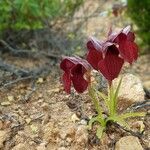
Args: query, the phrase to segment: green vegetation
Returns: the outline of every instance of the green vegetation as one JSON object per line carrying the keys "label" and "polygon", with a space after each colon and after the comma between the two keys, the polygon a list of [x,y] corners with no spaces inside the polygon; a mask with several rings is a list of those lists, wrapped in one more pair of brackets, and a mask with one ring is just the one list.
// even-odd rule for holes
{"label": "green vegetation", "polygon": [[67,17],[65,18],[72,16],[76,9],[82,4],[83,0],[1,0],[0,3],[0,15],[1,13],[0,22],[0,30],[11,29],[15,30],[26,29],[33,29],[42,28],[47,24],[49,24],[56,19],[62,18],[63,17]]}
{"label": "green vegetation", "polygon": [[137,32],[140,37],[141,37],[141,41],[140,43],[143,47],[144,48],[149,49],[150,52],[150,0],[128,0],[128,13],[131,18],[137,26],[138,28],[138,32]]}

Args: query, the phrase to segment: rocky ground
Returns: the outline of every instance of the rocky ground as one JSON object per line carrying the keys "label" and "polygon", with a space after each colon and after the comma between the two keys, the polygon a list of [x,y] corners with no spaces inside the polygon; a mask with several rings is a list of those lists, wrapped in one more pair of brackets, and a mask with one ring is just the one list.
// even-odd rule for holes
{"label": "rocky ground", "polygon": [[[95,113],[92,103],[86,92],[80,95],[76,93],[72,95],[67,95],[64,91],[60,79],[60,75],[58,67],[56,66],[51,74],[45,78],[38,78],[34,86],[34,90],[33,90],[31,81],[27,81],[16,84],[10,88],[1,90],[0,95],[1,99],[0,103],[0,148],[6,150],[26,150],[30,149],[37,150],[75,150],[79,149],[84,150],[99,150],[97,149],[106,150],[112,149],[121,150],[132,149],[133,147],[138,150],[144,149],[148,149],[150,137],[149,128],[149,115],[143,118],[137,118],[129,120],[128,121],[133,132],[123,130],[122,128],[117,127],[113,124],[108,126],[108,129],[100,141],[95,135],[95,126],[90,132],[87,129],[88,118],[94,115]],[[150,64],[149,59],[149,55],[146,56],[141,56],[138,62],[132,66],[132,74],[136,74],[136,76],[128,74],[124,76],[122,87],[120,94],[119,109],[120,112],[134,103],[145,101],[145,94],[143,88],[143,83],[148,88],[150,88],[148,74],[150,74],[149,66]],[[149,112],[149,108],[147,106],[136,110],[141,111]],[[123,73],[129,72],[128,69]],[[28,96],[27,100],[24,98]],[[140,135],[135,133],[141,133]]]}

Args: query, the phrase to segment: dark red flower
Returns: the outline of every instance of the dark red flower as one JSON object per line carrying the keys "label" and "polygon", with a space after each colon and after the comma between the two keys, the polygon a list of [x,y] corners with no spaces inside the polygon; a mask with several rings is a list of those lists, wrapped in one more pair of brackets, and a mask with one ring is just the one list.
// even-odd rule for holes
{"label": "dark red flower", "polygon": [[119,74],[124,63],[124,60],[123,59],[119,57],[119,53],[118,49],[115,45],[111,44],[113,45],[107,45],[106,50],[107,48],[106,53],[104,59],[100,60],[98,64],[98,68],[99,70],[104,76],[107,80],[111,82],[113,79],[117,78]]}
{"label": "dark red flower", "polygon": [[98,70],[98,62],[103,58],[102,55],[102,43],[100,42],[95,38],[91,37],[87,43],[87,49],[89,50],[87,56],[87,58],[86,58],[89,63],[91,64],[94,69]]}
{"label": "dark red flower", "polygon": [[111,81],[115,78],[117,77],[120,72],[121,69],[124,62],[124,60],[123,59],[119,57],[119,53],[118,49],[113,43],[109,42],[98,42],[98,40],[94,38],[95,39],[91,38],[87,43],[87,47],[89,51],[88,50],[87,58],[88,62],[92,65],[93,68],[100,71],[104,76],[107,80]]}
{"label": "dark red flower", "polygon": [[64,57],[64,58],[61,63],[60,66],[60,67],[64,72],[62,79],[63,81],[64,88],[67,93],[70,93],[71,89],[71,84],[72,82],[75,89],[78,93],[82,93],[83,92],[87,89],[89,81],[84,78],[84,76],[85,74],[90,72],[91,68],[90,64],[85,60],[82,59],[78,57]]}
{"label": "dark red flower", "polygon": [[119,47],[118,47],[120,55],[121,55],[123,59],[131,64],[136,60],[137,60],[138,54],[138,48],[135,42],[134,43],[135,37],[135,36],[133,32],[131,32],[131,28],[132,27],[128,26],[122,30],[118,33],[111,33],[108,38],[108,41],[111,42],[118,44]]}

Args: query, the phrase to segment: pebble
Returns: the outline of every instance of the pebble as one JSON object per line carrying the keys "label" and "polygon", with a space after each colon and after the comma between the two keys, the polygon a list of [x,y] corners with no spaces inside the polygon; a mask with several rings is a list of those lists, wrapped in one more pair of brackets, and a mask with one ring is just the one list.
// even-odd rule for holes
{"label": "pebble", "polygon": [[37,133],[38,131],[38,127],[37,126],[32,124],[30,127],[33,133]]}
{"label": "pebble", "polygon": [[82,125],[87,125],[87,121],[83,119],[80,121],[81,126]]}
{"label": "pebble", "polygon": [[81,120],[76,116],[78,115],[74,114],[71,116],[71,121],[75,123],[75,122]]}
{"label": "pebble", "polygon": [[12,104],[8,101],[3,101],[5,102],[1,102],[2,107],[3,106],[8,106]]}
{"label": "pebble", "polygon": [[140,131],[138,132],[143,132],[145,128],[145,126],[143,122],[144,121],[137,121],[133,123],[132,126],[134,129],[138,129]]}
{"label": "pebble", "polygon": [[19,144],[12,148],[12,150],[33,150],[30,146],[29,144],[25,143],[19,143]]}
{"label": "pebble", "polygon": [[14,96],[8,96],[7,98],[9,99],[7,100],[11,102],[14,101]]}
{"label": "pebble", "polygon": [[37,83],[43,83],[44,82],[43,78],[38,78]]}
{"label": "pebble", "polygon": [[47,111],[49,108],[49,107],[48,103],[44,103],[40,106],[44,109],[43,110]]}
{"label": "pebble", "polygon": [[59,150],[69,150],[65,147],[61,147],[59,148],[57,149]]}
{"label": "pebble", "polygon": [[143,149],[140,143],[138,138],[133,136],[127,136],[123,137],[117,142],[115,146],[115,150],[143,150]]}
{"label": "pebble", "polygon": [[6,130],[0,130],[0,150],[2,148],[5,140],[7,139],[8,135],[8,131]]}
{"label": "pebble", "polygon": [[26,120],[25,118],[26,123],[28,124],[32,121],[31,118],[27,118]]}

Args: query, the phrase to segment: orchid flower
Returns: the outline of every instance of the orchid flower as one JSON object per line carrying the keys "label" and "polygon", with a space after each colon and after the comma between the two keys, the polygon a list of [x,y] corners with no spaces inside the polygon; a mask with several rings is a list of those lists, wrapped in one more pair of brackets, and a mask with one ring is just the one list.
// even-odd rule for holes
{"label": "orchid flower", "polygon": [[64,88],[67,93],[70,93],[71,91],[71,83],[72,83],[75,89],[78,93],[82,93],[87,89],[89,82],[90,82],[88,78],[85,78],[83,77],[85,76],[87,77],[89,72],[90,72],[91,68],[90,64],[85,60],[78,57],[64,57],[60,65],[60,67],[64,72],[62,79],[63,81]]}

